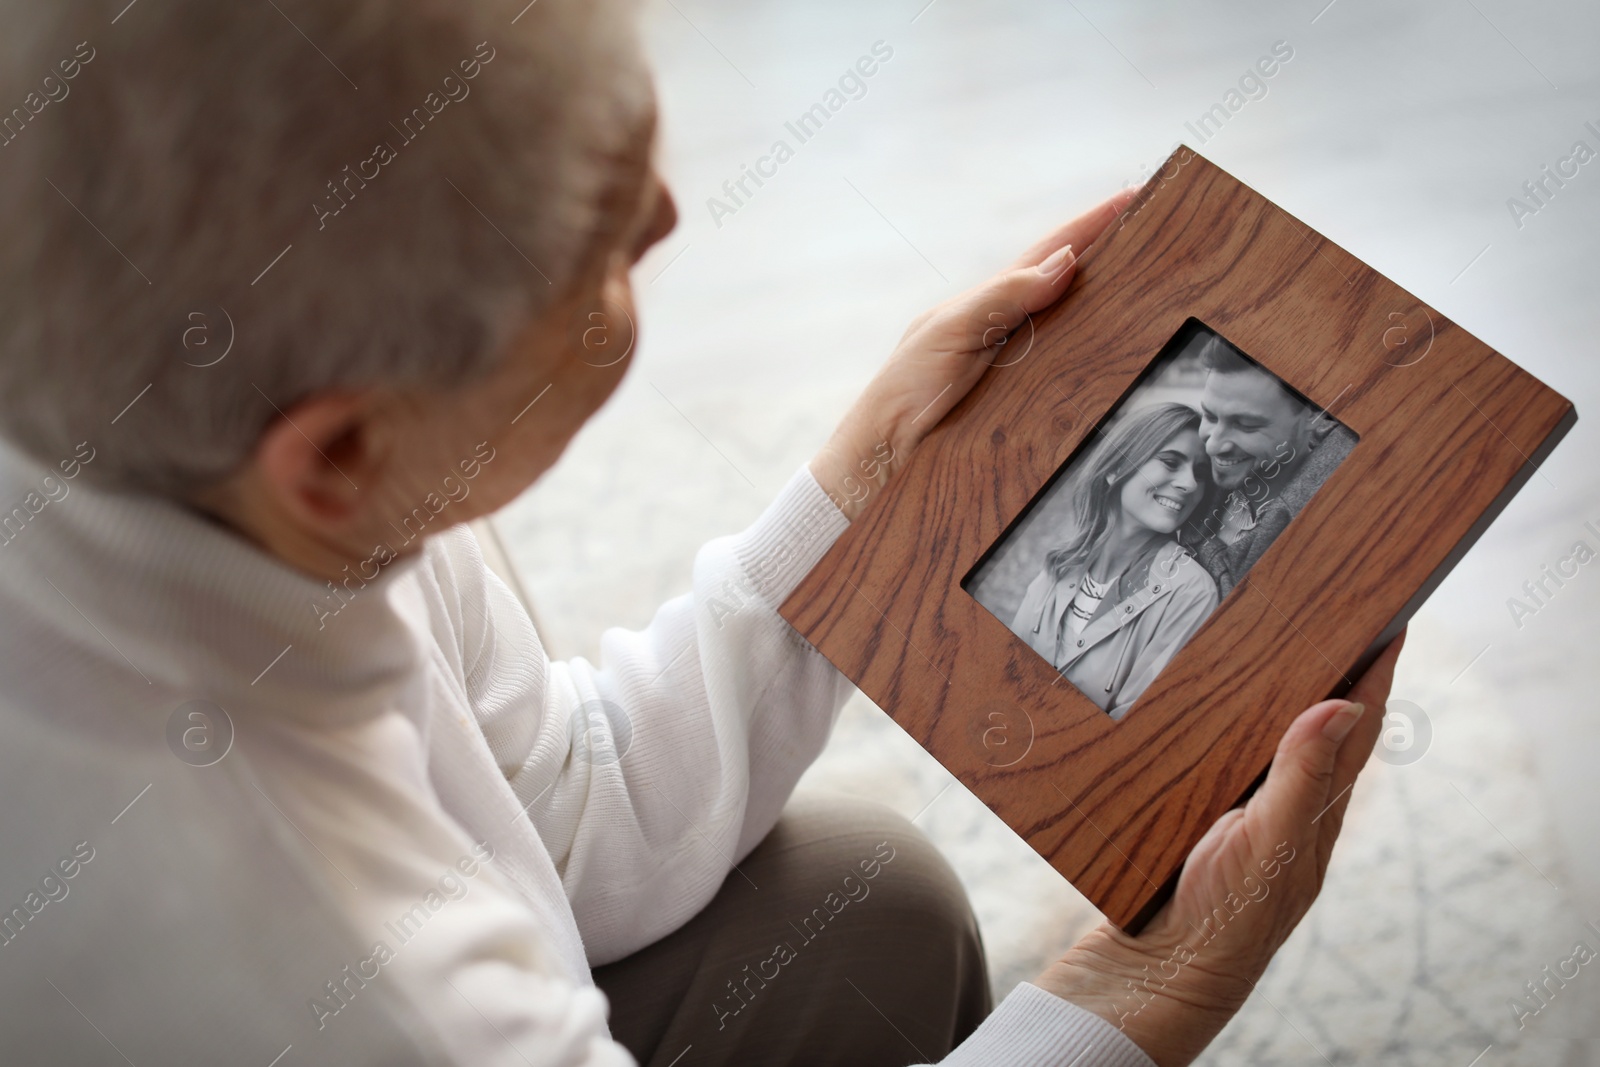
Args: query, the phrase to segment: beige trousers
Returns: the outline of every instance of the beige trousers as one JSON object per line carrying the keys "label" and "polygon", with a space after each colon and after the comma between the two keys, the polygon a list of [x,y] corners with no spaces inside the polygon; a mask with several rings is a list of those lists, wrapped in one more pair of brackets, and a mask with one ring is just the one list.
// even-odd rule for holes
{"label": "beige trousers", "polygon": [[773,830],[727,878],[715,898],[684,927],[633,955],[594,971],[594,979],[611,1001],[611,1032],[645,1067],[705,1067],[709,1065],[825,1065],[829,1067],[889,1067],[938,1061],[964,1039],[989,1013],[992,1001],[981,939],[964,890],[946,861],[908,821],[884,807],[859,800],[796,797]]}

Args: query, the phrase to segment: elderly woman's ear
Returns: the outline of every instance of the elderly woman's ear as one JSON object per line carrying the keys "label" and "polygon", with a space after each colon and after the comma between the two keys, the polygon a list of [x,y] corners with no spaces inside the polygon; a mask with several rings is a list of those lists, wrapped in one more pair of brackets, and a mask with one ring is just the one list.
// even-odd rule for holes
{"label": "elderly woman's ear", "polygon": [[273,420],[264,430],[254,452],[253,463],[259,474],[259,485],[273,505],[300,522],[333,528],[346,525],[359,508],[363,484],[370,490],[381,476],[382,452],[372,392],[321,394],[308,398]]}
{"label": "elderly woman's ear", "polygon": [[337,572],[348,556],[369,545],[370,511],[393,473],[384,469],[391,452],[385,443],[391,436],[376,390],[321,392],[279,412],[265,427],[246,462],[228,478],[190,494],[191,503],[217,517],[272,552],[314,573]]}
{"label": "elderly woman's ear", "polygon": [[[275,412],[241,466],[226,478],[189,496],[190,501],[305,572],[334,577],[349,561],[361,559],[420,507],[450,525],[478,518],[514,499],[555,462],[583,424],[615,390],[630,363],[627,357],[601,366],[585,359],[581,332],[571,327],[597,306],[635,318],[629,270],[676,226],[674,199],[653,167],[632,176],[618,218],[604,228],[592,253],[592,267],[509,339],[496,367],[487,375],[455,389],[381,387],[322,390]],[[457,469],[465,462],[475,471],[466,482]],[[440,480],[454,476],[455,491]]]}

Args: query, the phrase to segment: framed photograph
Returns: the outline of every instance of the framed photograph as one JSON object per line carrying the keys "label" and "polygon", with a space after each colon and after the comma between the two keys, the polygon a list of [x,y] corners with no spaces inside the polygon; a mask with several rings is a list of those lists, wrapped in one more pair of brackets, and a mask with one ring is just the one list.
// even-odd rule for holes
{"label": "framed photograph", "polygon": [[1198,320],[1189,319],[1125,395],[962,582],[962,587],[1088,699],[1120,720],[1354,448],[1356,434]]}
{"label": "framed photograph", "polygon": [[1577,420],[1571,403],[1447,319],[1186,147],[1179,147],[1103,237],[1085,252],[1065,298],[994,344],[994,365],[781,607],[788,621],[1120,927],[1135,931],[1161,905],[1198,838],[1263,777],[1282,731],[1305,706],[1347,691]]}

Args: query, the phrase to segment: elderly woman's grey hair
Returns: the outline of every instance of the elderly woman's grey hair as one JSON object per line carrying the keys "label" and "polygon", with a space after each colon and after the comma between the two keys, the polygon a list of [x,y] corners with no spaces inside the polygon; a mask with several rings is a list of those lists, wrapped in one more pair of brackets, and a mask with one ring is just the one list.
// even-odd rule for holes
{"label": "elderly woman's grey hair", "polygon": [[616,183],[643,178],[626,167],[654,121],[653,95],[636,34],[633,0],[415,0],[265,0],[244,5],[207,0],[58,1],[0,3],[0,272],[0,435],[51,467],[87,440],[96,452],[84,475],[115,486],[182,496],[224,478],[242,464],[268,421],[318,390],[468,384],[496,367],[513,335],[571,289],[616,226]]}

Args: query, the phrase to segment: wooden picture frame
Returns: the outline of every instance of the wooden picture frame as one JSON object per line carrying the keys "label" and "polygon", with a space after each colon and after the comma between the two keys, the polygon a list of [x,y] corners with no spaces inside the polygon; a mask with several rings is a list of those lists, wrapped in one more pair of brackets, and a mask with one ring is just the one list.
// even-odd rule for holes
{"label": "wooden picture frame", "polygon": [[[1259,782],[1289,721],[1317,700],[1342,694],[1400,629],[1577,420],[1571,403],[1455,324],[1189,149],[1180,146],[1106,233],[1084,252],[1065,298],[1030,321],[1030,347],[993,366],[822,559],[780,609],[790,623],[1116,924],[1136,931],[1165,900],[1187,855],[1211,825]],[[961,584],[1104,421],[1155,357],[1191,318],[1199,320],[1359,435],[1359,443],[1123,716],[1116,722],[970,595]]]}

